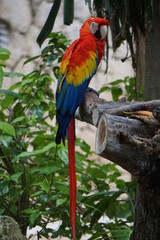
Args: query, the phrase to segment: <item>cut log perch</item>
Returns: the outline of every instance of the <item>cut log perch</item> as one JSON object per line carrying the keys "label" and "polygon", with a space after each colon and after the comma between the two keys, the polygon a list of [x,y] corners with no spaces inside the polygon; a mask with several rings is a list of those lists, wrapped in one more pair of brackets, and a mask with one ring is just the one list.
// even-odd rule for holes
{"label": "cut log perch", "polygon": [[101,156],[108,159],[117,164],[135,176],[143,174],[151,168],[150,164],[146,157],[146,148],[148,139],[153,137],[157,131],[157,127],[153,126],[149,126],[145,124],[138,120],[112,115],[107,114],[103,114],[99,121],[97,130],[96,139],[96,153]]}
{"label": "cut log perch", "polygon": [[154,115],[156,115],[156,109],[159,109],[160,104],[160,100],[156,100],[147,102],[108,102],[104,100],[99,98],[95,91],[90,90],[86,92],[85,98],[83,103],[79,109],[78,118],[83,121],[90,123],[97,127],[96,140],[96,153],[104,158],[108,159],[117,164],[129,172],[133,175],[137,176],[141,176],[146,174],[148,170],[154,167],[154,162],[149,160],[153,154],[156,156],[160,153],[159,138],[154,136],[159,136],[160,123],[157,117],[157,119],[151,114],[151,116],[141,116],[142,112],[138,112],[138,115],[135,113],[142,110],[154,112]]}

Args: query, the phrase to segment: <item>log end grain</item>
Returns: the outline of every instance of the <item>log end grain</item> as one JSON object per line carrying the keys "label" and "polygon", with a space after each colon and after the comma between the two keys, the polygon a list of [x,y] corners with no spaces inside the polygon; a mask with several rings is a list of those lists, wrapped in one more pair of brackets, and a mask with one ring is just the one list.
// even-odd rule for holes
{"label": "log end grain", "polygon": [[99,154],[103,152],[106,147],[107,137],[107,125],[106,127],[107,123],[105,117],[102,116],[99,122],[96,135],[96,153]]}

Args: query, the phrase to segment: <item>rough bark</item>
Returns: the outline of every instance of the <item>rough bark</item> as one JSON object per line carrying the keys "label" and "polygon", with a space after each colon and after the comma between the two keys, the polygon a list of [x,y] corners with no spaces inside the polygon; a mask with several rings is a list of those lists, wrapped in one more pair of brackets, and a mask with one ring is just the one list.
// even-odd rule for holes
{"label": "rough bark", "polygon": [[[86,92],[85,96],[84,101],[80,108],[78,110],[76,114],[77,119],[82,120],[80,121],[85,121],[95,126],[97,126],[98,123],[101,116],[105,113],[113,115],[124,116],[128,117],[128,112],[133,112],[143,110],[154,112],[157,111],[155,110],[160,111],[159,109],[160,105],[160,100],[156,100],[145,102],[141,101],[141,102],[113,102],[109,102],[103,99],[99,98],[97,93],[91,89],[90,89]],[[155,118],[151,120],[155,121]],[[155,124],[160,124],[156,122],[155,122]]]}
{"label": "rough bark", "polygon": [[142,87],[144,87],[145,71],[145,37],[143,33],[142,33],[138,27],[137,26],[136,39],[136,80],[137,78],[136,88],[137,92],[141,92]]}
{"label": "rough bark", "polygon": [[147,100],[160,98],[160,54],[158,54],[160,49],[160,2],[159,0],[157,1],[153,1],[153,14],[152,25],[149,30],[146,37],[145,50],[145,82],[144,86],[145,90],[145,99]]}
{"label": "rough bark", "polygon": [[[117,164],[129,172],[137,178],[137,188],[135,210],[134,230],[131,236],[131,240],[160,240],[160,160],[160,100],[157,100],[145,102],[139,102],[127,103],[123,102],[117,103],[109,102],[98,98],[97,94],[89,90],[86,94],[84,102],[79,110],[78,117],[80,120],[85,121],[97,126],[96,141],[96,153],[101,156]],[[137,115],[137,111],[143,111],[150,111],[148,116],[145,112],[140,112],[140,115]]]}
{"label": "rough bark", "polygon": [[137,176],[141,175],[150,170],[152,164],[148,160],[145,150],[146,143],[147,139],[153,137],[157,130],[157,126],[149,126],[144,124],[140,121],[135,119],[131,119],[123,117],[105,114],[100,118],[97,129],[96,140],[96,153],[101,156],[108,159],[117,164],[132,174],[132,175]]}
{"label": "rough bark", "polygon": [[131,240],[159,240],[160,238],[160,185],[160,177],[157,172],[158,171],[160,171],[160,165],[155,172],[151,174],[151,176],[147,177],[150,179],[139,179],[137,187],[136,195],[135,216],[134,224],[134,228],[133,232],[131,236]]}

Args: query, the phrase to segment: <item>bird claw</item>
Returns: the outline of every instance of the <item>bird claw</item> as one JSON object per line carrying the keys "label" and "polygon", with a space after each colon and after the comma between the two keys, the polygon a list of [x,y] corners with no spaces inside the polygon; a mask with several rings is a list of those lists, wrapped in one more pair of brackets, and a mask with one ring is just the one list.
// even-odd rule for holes
{"label": "bird claw", "polygon": [[90,87],[88,87],[87,90],[87,92],[94,92],[99,98],[99,93],[94,89]]}

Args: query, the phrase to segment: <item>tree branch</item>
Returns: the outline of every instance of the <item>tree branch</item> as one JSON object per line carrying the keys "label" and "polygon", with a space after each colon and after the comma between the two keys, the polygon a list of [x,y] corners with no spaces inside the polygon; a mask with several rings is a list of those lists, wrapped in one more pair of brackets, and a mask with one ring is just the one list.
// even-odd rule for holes
{"label": "tree branch", "polygon": [[82,121],[85,121],[92,124],[92,125],[97,126],[97,125],[102,114],[106,113],[108,114],[122,116],[126,116],[125,112],[133,112],[143,110],[150,111],[154,111],[158,108],[160,107],[160,100],[156,100],[145,102],[146,101],[136,102],[109,102],[103,99],[99,98],[95,91],[91,91],[91,89],[88,89],[90,90],[86,92],[83,104],[82,104],[77,113],[77,118]]}

